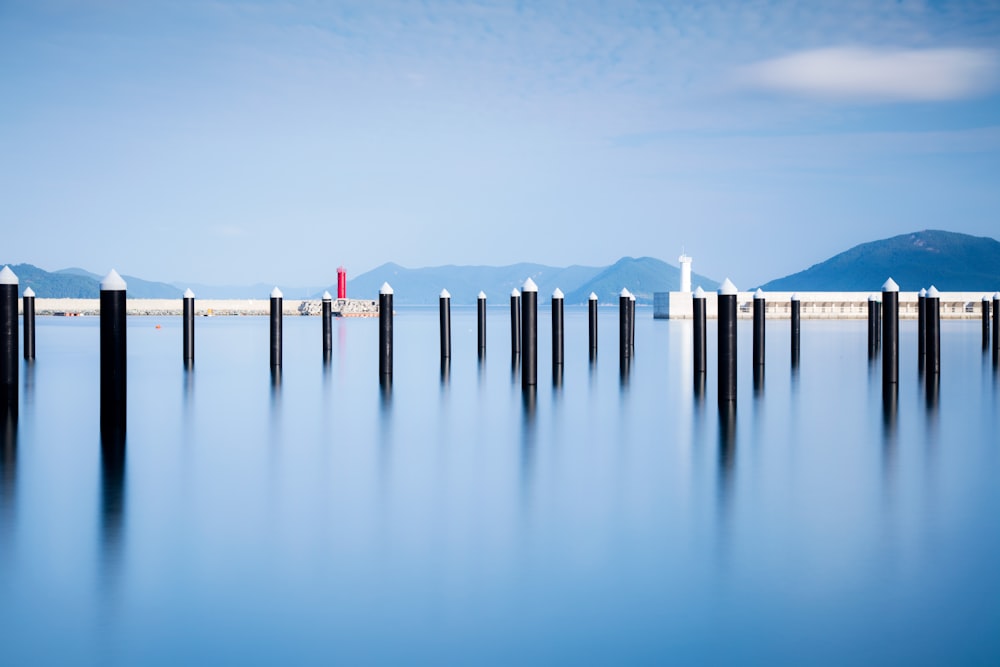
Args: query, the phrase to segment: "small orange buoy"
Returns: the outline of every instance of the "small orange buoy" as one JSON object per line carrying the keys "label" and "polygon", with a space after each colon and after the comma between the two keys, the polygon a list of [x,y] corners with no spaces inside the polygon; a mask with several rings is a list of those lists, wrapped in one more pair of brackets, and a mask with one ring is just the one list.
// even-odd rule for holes
{"label": "small orange buoy", "polygon": [[156,330],[157,329],[161,329],[161,325],[160,324],[156,324],[158,325],[155,325]]}

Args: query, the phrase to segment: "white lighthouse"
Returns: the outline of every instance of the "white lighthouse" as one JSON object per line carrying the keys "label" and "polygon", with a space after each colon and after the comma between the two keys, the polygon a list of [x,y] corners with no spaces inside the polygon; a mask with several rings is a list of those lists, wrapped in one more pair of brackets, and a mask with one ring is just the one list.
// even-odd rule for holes
{"label": "white lighthouse", "polygon": [[680,266],[680,292],[691,292],[691,266],[692,258],[682,253],[678,259]]}

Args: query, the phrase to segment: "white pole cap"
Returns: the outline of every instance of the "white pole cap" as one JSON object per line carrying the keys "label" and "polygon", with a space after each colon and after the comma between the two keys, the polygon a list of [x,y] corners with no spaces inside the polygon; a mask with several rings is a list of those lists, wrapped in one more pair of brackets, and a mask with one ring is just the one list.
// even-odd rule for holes
{"label": "white pole cap", "polygon": [[538,289],[537,286],[531,278],[529,277],[524,283],[522,287],[522,292],[537,292]]}
{"label": "white pole cap", "polygon": [[890,276],[887,281],[883,284],[882,288],[882,292],[899,292],[899,286]]}
{"label": "white pole cap", "polygon": [[869,301],[876,301],[876,298],[874,294],[870,294],[868,298]]}
{"label": "white pole cap", "polygon": [[564,299],[564,295],[562,291],[558,288],[556,288],[553,293],[552,296],[553,299]]}
{"label": "white pole cap", "polygon": [[701,286],[699,285],[696,289],[693,294],[693,298],[702,299],[706,298],[705,292]]}
{"label": "white pole cap", "polygon": [[118,273],[112,268],[109,273],[103,278],[100,284],[100,291],[125,291],[127,288],[126,283]]}
{"label": "white pole cap", "polygon": [[384,282],[380,289],[380,295],[391,295],[394,293],[392,288],[388,282]]}
{"label": "white pole cap", "polygon": [[754,299],[764,299],[765,297],[764,293],[763,293],[762,289],[758,288],[755,292],[754,297]]}
{"label": "white pole cap", "polygon": [[735,285],[731,281],[728,277],[727,277],[722,284],[718,289],[718,295],[736,295],[738,291]]}
{"label": "white pole cap", "polygon": [[186,299],[191,299],[195,298],[195,294],[193,292],[189,287],[183,294],[183,298]]}
{"label": "white pole cap", "polygon": [[270,294],[270,298],[283,298],[283,294],[277,286],[276,285]]}
{"label": "white pole cap", "polygon": [[926,297],[928,293],[928,290],[923,288],[922,288],[919,293],[919,296],[922,297]]}
{"label": "white pole cap", "polygon": [[1000,300],[1000,291],[993,293],[993,300]]}
{"label": "white pole cap", "polygon": [[322,300],[327,301],[332,301],[332,296],[329,291],[324,291],[323,295],[322,296]]}
{"label": "white pole cap", "polygon": [[480,300],[485,300],[487,297],[485,293],[486,292],[480,291],[478,294],[477,298]]}
{"label": "white pole cap", "polygon": [[621,297],[625,297],[627,298],[631,296],[631,294],[628,289],[623,287],[619,295]]}
{"label": "white pole cap", "polygon": [[9,285],[17,285],[19,282],[18,278],[10,268],[6,264],[0,272],[0,284]]}
{"label": "white pole cap", "polygon": [[27,287],[24,291],[23,293],[23,297],[31,298],[35,297],[35,294],[31,287]]}
{"label": "white pole cap", "polygon": [[933,284],[926,292],[926,298],[939,298],[940,294],[936,287]]}
{"label": "white pole cap", "polygon": [[598,297],[595,292],[591,292],[588,300],[593,301],[597,301]]}
{"label": "white pole cap", "polygon": [[450,293],[446,289],[442,289],[442,290],[439,296],[442,299],[450,299],[451,297]]}
{"label": "white pole cap", "polygon": [[630,301],[635,301],[635,296],[631,293],[629,293],[629,297]]}
{"label": "white pole cap", "polygon": [[520,297],[520,293],[518,289],[516,288],[514,288],[511,293],[511,296],[514,297]]}
{"label": "white pole cap", "polygon": [[793,293],[790,298],[791,301],[800,301],[800,298],[798,294],[797,293]]}

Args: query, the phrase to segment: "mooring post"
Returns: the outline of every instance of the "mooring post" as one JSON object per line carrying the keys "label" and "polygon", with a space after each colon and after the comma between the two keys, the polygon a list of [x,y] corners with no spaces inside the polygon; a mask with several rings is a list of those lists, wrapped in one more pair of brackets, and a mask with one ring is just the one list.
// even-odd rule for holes
{"label": "mooring post", "polygon": [[877,295],[876,310],[876,331],[875,342],[876,350],[880,350],[882,345],[882,331],[883,309],[883,305],[881,295]]}
{"label": "mooring post", "polygon": [[918,369],[921,373],[925,367],[927,348],[926,336],[927,324],[927,289],[922,288],[918,294],[918,361]]}
{"label": "mooring post", "polygon": [[516,357],[520,355],[521,349],[521,296],[518,289],[514,288],[511,293],[510,299],[511,319],[510,317],[511,329],[511,347],[512,357]]}
{"label": "mooring post", "polygon": [[630,335],[629,318],[631,310],[630,301],[630,294],[627,288],[623,288],[619,295],[619,308],[620,366],[624,370],[628,363],[630,358]]}
{"label": "mooring post", "polygon": [[0,417],[0,425],[6,426],[17,422],[19,410],[18,311],[17,307],[19,279],[7,265],[0,272],[0,409],[3,413]]}
{"label": "mooring post", "polygon": [[699,285],[692,294],[694,341],[693,346],[693,370],[695,378],[707,372],[707,355],[706,296],[704,291]]}
{"label": "mooring post", "polygon": [[186,289],[183,295],[182,302],[182,346],[183,360],[186,366],[193,365],[195,354],[195,324],[194,320],[195,302],[195,295],[191,289]]}
{"label": "mooring post", "polygon": [[636,299],[633,293],[630,292],[629,297],[629,359],[633,358],[635,354],[635,343]]}
{"label": "mooring post", "polygon": [[882,329],[883,349],[882,353],[883,367],[883,390],[898,384],[898,304],[899,288],[896,282],[891,277],[882,285]]}
{"label": "mooring post", "polygon": [[101,436],[106,443],[120,443],[124,441],[126,426],[127,381],[126,354],[126,283],[113,268],[100,282],[100,354],[101,376]]}
{"label": "mooring post", "polygon": [[522,314],[521,318],[522,334],[521,348],[522,352],[522,389],[528,389],[537,385],[537,286],[530,277],[524,283],[521,290],[521,306]]}
{"label": "mooring post", "polygon": [[925,368],[927,373],[934,375],[939,374],[940,370],[940,293],[933,284],[926,292],[924,300],[925,338]]}
{"label": "mooring post", "polygon": [[486,308],[487,298],[485,293],[480,291],[477,298],[477,320],[478,358],[481,359],[485,358],[486,348]]}
{"label": "mooring post", "polygon": [[1000,360],[1000,291],[993,293],[992,304],[992,323],[993,327],[992,338],[992,359],[995,366]]}
{"label": "mooring post", "polygon": [[727,277],[718,290],[718,400],[721,405],[731,402],[735,403],[737,396],[737,288]]}
{"label": "mooring post", "polygon": [[755,367],[765,365],[765,315],[766,303],[765,296],[762,290],[758,288],[755,293],[753,299],[753,341],[752,352],[753,358],[752,362]]}
{"label": "mooring post", "polygon": [[322,298],[322,309],[321,313],[322,325],[322,348],[324,361],[329,361],[332,356],[332,296],[328,291],[324,291]]}
{"label": "mooring post", "polygon": [[982,298],[981,306],[982,328],[982,348],[984,351],[988,349],[990,340],[990,301],[988,296],[984,295]]}
{"label": "mooring post", "polygon": [[596,360],[598,347],[598,298],[595,292],[591,292],[588,299],[589,349],[589,357],[591,361]]}
{"label": "mooring post", "polygon": [[793,293],[791,297],[791,364],[793,368],[799,367],[800,353],[800,338],[801,304],[800,299],[797,293]]}
{"label": "mooring post", "polygon": [[379,364],[380,384],[391,384],[393,370],[393,289],[386,281],[382,286],[379,293]]}
{"label": "mooring post", "polygon": [[23,308],[24,360],[35,360],[35,294],[31,287],[27,287],[24,292],[22,300]]}
{"label": "mooring post", "polygon": [[552,329],[552,358],[553,368],[564,365],[564,293],[557,287],[552,294],[551,305]]}
{"label": "mooring post", "polygon": [[282,367],[282,312],[283,294],[276,285],[270,294],[270,367],[273,369]]}
{"label": "mooring post", "polygon": [[451,355],[451,337],[450,314],[450,294],[447,289],[442,289],[439,298],[439,306],[440,354],[442,360],[450,359]]}
{"label": "mooring post", "polygon": [[877,348],[878,328],[877,312],[878,306],[875,295],[868,296],[868,334],[867,338],[868,348],[868,358],[871,359],[875,358]]}

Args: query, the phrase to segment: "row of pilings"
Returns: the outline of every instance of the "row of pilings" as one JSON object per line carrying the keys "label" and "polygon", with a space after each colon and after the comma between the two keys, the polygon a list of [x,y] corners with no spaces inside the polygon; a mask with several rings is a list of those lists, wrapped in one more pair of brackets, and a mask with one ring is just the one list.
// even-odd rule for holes
{"label": "row of pilings", "polygon": [[[100,283],[101,433],[106,442],[124,441],[127,396],[126,385],[125,282],[113,269]],[[894,398],[899,380],[899,287],[890,277],[882,287],[880,299],[873,294],[868,301],[868,356],[872,362],[881,353],[883,395]],[[18,279],[7,266],[0,273],[0,404],[5,422],[16,422],[18,410]],[[512,363],[520,367],[522,388],[527,389],[538,384],[538,288],[530,278],[510,296],[511,347]],[[718,290],[717,363],[719,405],[737,403],[737,288],[727,279]],[[918,366],[922,377],[928,378],[928,392],[935,388],[940,370],[940,294],[933,285],[918,295]],[[391,385],[393,370],[393,290],[386,282],[379,294],[379,375],[382,385]],[[706,294],[700,287],[692,294],[694,322],[693,364],[695,388],[704,388],[704,377],[708,370],[706,338]],[[625,288],[619,295],[619,361],[623,379],[627,376],[635,351],[635,297]],[[752,365],[755,388],[761,386],[765,361],[765,294],[758,289],[753,298],[753,328]],[[558,385],[563,378],[565,325],[563,293],[556,288],[551,299],[553,380]],[[1000,292],[982,299],[982,349],[991,348],[994,366],[1000,357]],[[282,292],[276,287],[270,295],[270,363],[273,379],[279,379],[282,362]],[[194,294],[188,289],[182,297],[183,362],[190,368],[194,362]],[[444,373],[451,359],[451,295],[444,289],[439,296],[440,354]],[[31,361],[35,356],[35,295],[29,287],[23,294],[24,359]],[[792,368],[797,368],[800,360],[800,302],[796,294],[791,297],[790,351]],[[322,337],[324,362],[332,356],[332,296],[325,292],[322,301]],[[596,360],[598,346],[597,295],[592,293],[588,301],[588,337],[590,361]],[[486,347],[486,295],[480,292],[477,299],[478,358],[484,359]]]}

